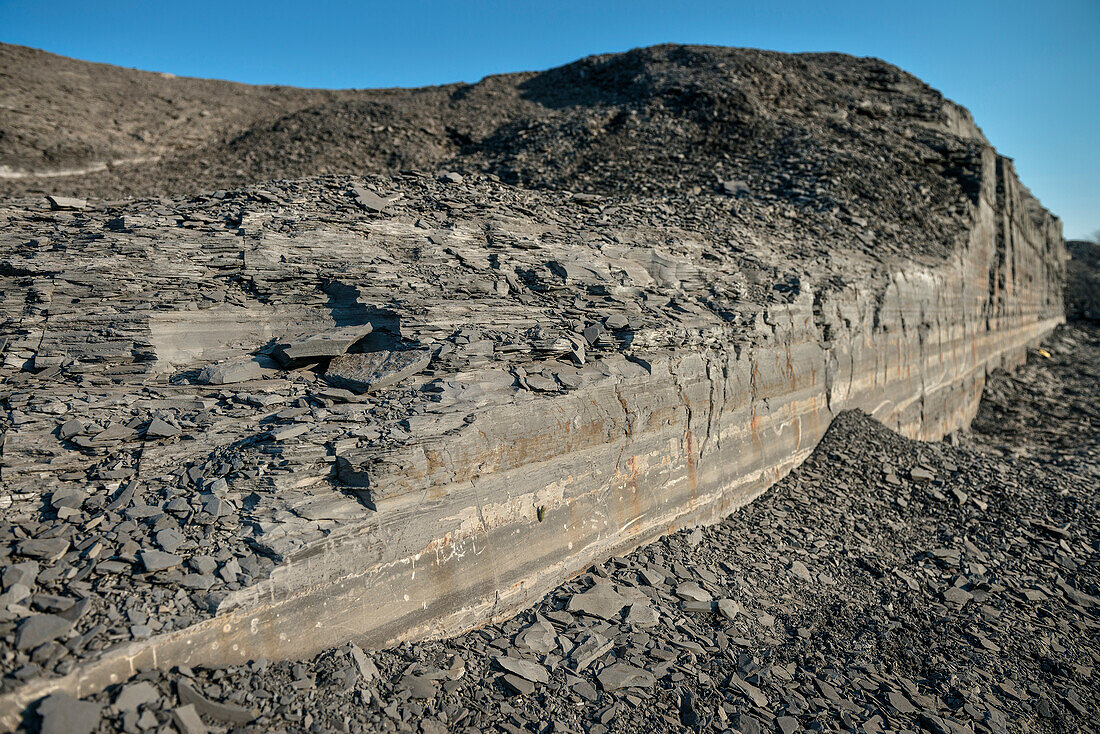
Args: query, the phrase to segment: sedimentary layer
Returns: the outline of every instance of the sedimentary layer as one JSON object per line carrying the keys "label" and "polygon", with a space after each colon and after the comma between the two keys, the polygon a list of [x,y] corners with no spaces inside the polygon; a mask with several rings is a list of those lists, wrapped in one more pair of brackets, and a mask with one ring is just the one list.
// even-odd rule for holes
{"label": "sedimentary layer", "polygon": [[[836,413],[858,407],[906,436],[932,441],[969,425],[989,369],[1010,365],[1062,319],[1063,248],[1058,222],[1018,183],[1010,162],[983,145],[973,161],[974,191],[965,199],[953,249],[937,260],[870,255],[858,221],[824,227],[817,214],[789,203],[762,203],[718,193],[671,201],[529,192],[477,176],[303,179],[196,198],[130,203],[14,202],[4,207],[3,280],[5,418],[2,471],[9,566],[36,562],[30,581],[57,591],[56,608],[41,608],[31,634],[26,597],[7,599],[8,666],[32,652],[49,675],[10,686],[1,710],[9,727],[22,707],[53,689],[83,694],[125,678],[135,669],[298,657],[349,640],[373,646],[457,633],[516,612],[591,564],[678,528],[713,522],[759,494],[809,455]],[[345,351],[358,366],[329,381]]]}

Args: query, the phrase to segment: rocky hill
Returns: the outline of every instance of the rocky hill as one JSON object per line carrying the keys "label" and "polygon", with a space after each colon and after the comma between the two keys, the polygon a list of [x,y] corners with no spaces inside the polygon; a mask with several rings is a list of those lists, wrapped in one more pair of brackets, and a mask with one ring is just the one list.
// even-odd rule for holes
{"label": "rocky hill", "polygon": [[[959,218],[977,195],[978,155],[987,144],[967,112],[912,76],[882,61],[835,54],[783,54],[756,50],[690,46],[661,46],[587,58],[549,71],[490,76],[477,83],[425,88],[328,92],[177,78],[66,59],[5,45],[0,80],[6,102],[0,122],[0,164],[9,170],[0,188],[10,194],[53,193],[111,197],[190,193],[266,180],[326,174],[392,173],[406,169],[491,173],[507,183],[580,192],[690,197],[719,190],[727,180],[738,194],[762,201],[783,201],[861,225],[862,237],[882,240],[884,249],[926,249],[942,254],[953,246]],[[95,168],[108,167],[85,175],[17,177],[21,173]]]}
{"label": "rocky hill", "polygon": [[[138,166],[141,172],[162,156],[183,155],[268,119],[274,119],[290,111],[330,101],[338,95],[331,92],[275,87],[259,87],[220,81],[185,78],[76,60],[29,48],[0,43],[0,178],[11,191],[46,186],[56,180],[65,189],[91,191],[91,181],[67,176],[55,180],[51,175],[108,166]],[[49,174],[24,178],[27,173]]]}

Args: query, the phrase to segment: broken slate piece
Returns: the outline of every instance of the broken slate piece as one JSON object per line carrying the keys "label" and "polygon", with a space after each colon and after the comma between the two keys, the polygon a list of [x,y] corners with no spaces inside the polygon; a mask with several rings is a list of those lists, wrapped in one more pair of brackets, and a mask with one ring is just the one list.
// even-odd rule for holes
{"label": "broken slate piece", "polygon": [[686,613],[709,613],[713,611],[715,607],[714,602],[706,601],[685,600],[681,604],[681,610]]}
{"label": "broken slate piece", "polygon": [[215,385],[228,384],[260,379],[262,375],[259,363],[251,357],[235,359],[209,365],[203,368],[196,379],[197,383]]}
{"label": "broken slate piece", "polygon": [[149,682],[141,681],[133,683],[124,686],[115,699],[115,706],[121,711],[136,711],[139,706],[155,702],[160,699],[160,693]]}
{"label": "broken slate piece", "polygon": [[41,719],[40,734],[89,734],[97,728],[100,722],[100,706],[92,702],[79,701],[64,693],[54,693],[43,699],[37,707],[37,713]]}
{"label": "broken slate piece", "polygon": [[734,673],[729,680],[727,686],[738,689],[754,703],[757,707],[766,708],[769,702],[768,699],[760,689],[744,680]]}
{"label": "broken slate piece", "polygon": [[917,709],[913,705],[908,698],[898,691],[890,691],[888,694],[888,700],[891,706],[903,714],[909,714],[916,713]]}
{"label": "broken slate piece", "polygon": [[292,424],[280,426],[271,430],[269,434],[272,439],[278,442],[287,441],[302,435],[308,432],[312,426],[307,423],[294,423]]}
{"label": "broken slate piece", "polygon": [[652,687],[657,681],[651,672],[625,663],[615,663],[602,670],[597,678],[604,691],[612,691],[629,687]]}
{"label": "broken slate piece", "polygon": [[610,330],[617,331],[626,329],[629,323],[627,317],[622,314],[612,314],[605,319],[604,326]]}
{"label": "broken slate piece", "polygon": [[183,680],[179,680],[176,685],[179,698],[182,704],[192,704],[197,712],[219,721],[237,723],[248,723],[256,718],[256,712],[240,706],[211,701],[198,692],[191,684]]}
{"label": "broken slate piece", "polygon": [[33,649],[44,643],[58,638],[68,633],[71,626],[70,621],[60,616],[49,614],[36,614],[24,619],[18,628],[15,640],[16,648],[20,650],[28,650]]}
{"label": "broken slate piece", "polygon": [[382,676],[371,658],[366,655],[363,650],[353,643],[349,643],[349,647],[350,655],[360,675],[365,682],[369,682]]}
{"label": "broken slate piece", "polygon": [[711,594],[694,582],[685,582],[678,585],[675,590],[676,595],[685,600],[704,602],[710,602],[713,598]]}
{"label": "broken slate piece", "polygon": [[795,717],[789,716],[780,716],[776,721],[781,734],[793,734],[801,729],[799,721]]}
{"label": "broken slate piece", "polygon": [[649,604],[644,602],[634,602],[628,607],[625,622],[641,626],[651,626],[656,624],[660,619],[660,613]]}
{"label": "broken slate piece", "polygon": [[4,593],[0,594],[0,609],[4,609],[11,604],[17,604],[30,597],[31,591],[29,587],[23,584],[13,584],[8,587]]}
{"label": "broken slate piece", "polygon": [[517,694],[525,696],[532,695],[535,690],[534,684],[518,675],[510,674],[505,674],[501,679],[510,690]]}
{"label": "broken slate piece", "polygon": [[551,651],[556,644],[557,632],[547,619],[540,614],[536,614],[536,620],[516,636],[514,643],[517,650],[528,652],[536,652],[545,654]]}
{"label": "broken slate piece", "polygon": [[608,584],[603,583],[596,585],[588,591],[571,597],[566,608],[569,612],[579,612],[606,620],[617,619],[623,608],[628,604],[628,600],[621,596]]}
{"label": "broken slate piece", "polygon": [[549,675],[545,667],[537,663],[531,661],[504,656],[493,658],[498,666],[508,672],[512,673],[532,682],[545,683],[549,682]]}
{"label": "broken slate piece", "polygon": [[723,182],[722,187],[724,193],[733,196],[746,196],[750,194],[751,190],[747,182],[740,180],[728,180]]}
{"label": "broken slate piece", "polygon": [[556,381],[550,378],[537,374],[529,375],[524,378],[527,385],[531,390],[543,392],[555,392],[559,389]]}
{"label": "broken slate piece", "polygon": [[86,200],[81,198],[67,197],[54,195],[50,195],[46,197],[52,209],[59,210],[81,210],[85,208],[87,204]]}
{"label": "broken slate piece", "polygon": [[395,202],[401,198],[400,193],[389,197],[382,197],[367,189],[355,187],[352,193],[357,203],[366,210],[378,213],[382,212]]}
{"label": "broken slate piece", "polygon": [[969,601],[973,598],[973,595],[960,587],[953,586],[943,592],[943,598],[947,601],[951,603],[962,605]]}
{"label": "broken slate piece", "polygon": [[193,704],[186,705],[174,708],[171,715],[172,723],[180,734],[206,734],[207,730]]}
{"label": "broken slate piece", "polygon": [[800,561],[796,560],[791,563],[790,570],[793,575],[806,582],[812,582],[812,577],[806,565]]}
{"label": "broken slate piece", "polygon": [[5,589],[8,589],[14,585],[19,584],[23,585],[29,588],[34,586],[40,567],[37,561],[27,561],[13,564],[4,569],[0,579]]}
{"label": "broken slate piece", "polygon": [[140,559],[146,571],[152,573],[158,572],[181,565],[182,560],[179,556],[170,553],[149,549],[140,552]]}
{"label": "broken slate piece", "polygon": [[20,541],[16,547],[18,553],[23,556],[53,562],[63,556],[70,546],[70,541],[62,537],[54,538],[30,538]]}
{"label": "broken slate piece", "polygon": [[371,333],[372,325],[368,323],[354,326],[340,327],[328,332],[285,344],[279,344],[273,355],[285,366],[298,365],[336,357],[342,355],[359,340]]}
{"label": "broken slate piece", "polygon": [[742,611],[741,605],[737,602],[729,598],[718,600],[717,605],[719,614],[726,619],[731,621],[735,619],[738,614]]}
{"label": "broken slate piece", "polygon": [[156,533],[155,539],[157,543],[162,549],[168,553],[175,553],[186,541],[186,537],[180,532],[172,528],[166,528]]}
{"label": "broken slate piece", "polygon": [[202,511],[214,517],[222,517],[230,514],[233,510],[233,506],[227,501],[215,495],[208,495],[203,499],[202,506]]}
{"label": "broken slate piece", "polygon": [[936,477],[928,470],[921,467],[915,467],[910,472],[910,477],[913,481],[926,482],[930,482]]}
{"label": "broken slate piece", "polygon": [[744,714],[736,714],[730,721],[734,731],[744,734],[765,734],[765,729],[758,720],[750,715]]}
{"label": "broken slate piece", "polygon": [[432,679],[426,676],[420,676],[411,674],[405,676],[400,683],[408,689],[413,698],[426,699],[434,698],[439,691]]}
{"label": "broken slate piece", "polygon": [[180,429],[159,418],[154,418],[150,423],[146,430],[145,434],[146,438],[168,438],[176,436],[180,433]]}
{"label": "broken slate piece", "polygon": [[574,671],[581,672],[593,662],[608,652],[614,645],[613,641],[596,632],[590,632],[573,648],[569,656],[573,664]]}
{"label": "broken slate piece", "polygon": [[63,423],[59,428],[59,436],[63,439],[69,439],[83,432],[85,428],[83,421],[74,418]]}
{"label": "broken slate piece", "polygon": [[361,393],[380,390],[393,385],[427,368],[432,354],[426,350],[396,351],[383,351],[360,354],[347,354],[333,358],[324,374],[325,379],[331,384]]}

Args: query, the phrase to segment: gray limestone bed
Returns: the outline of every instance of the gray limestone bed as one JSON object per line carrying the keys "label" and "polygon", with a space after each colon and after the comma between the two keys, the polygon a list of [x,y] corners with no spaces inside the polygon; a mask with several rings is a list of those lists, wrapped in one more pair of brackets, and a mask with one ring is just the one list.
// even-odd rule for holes
{"label": "gray limestone bed", "polygon": [[910,731],[945,732],[1094,731],[1097,696],[1100,531],[1094,490],[1100,475],[1099,413],[1093,400],[1100,371],[1100,330],[1081,323],[1060,329],[1017,373],[992,378],[973,430],[933,444],[908,441],[857,412],[841,414],[811,457],[765,496],[710,529],[684,531],[594,567],[517,617],[452,639],[365,652],[352,645],[331,649],[310,660],[250,663],[226,668],[143,672],[78,705],[59,693],[38,706],[45,719],[29,714],[25,726],[43,732],[205,730],[320,732],[633,732]]}

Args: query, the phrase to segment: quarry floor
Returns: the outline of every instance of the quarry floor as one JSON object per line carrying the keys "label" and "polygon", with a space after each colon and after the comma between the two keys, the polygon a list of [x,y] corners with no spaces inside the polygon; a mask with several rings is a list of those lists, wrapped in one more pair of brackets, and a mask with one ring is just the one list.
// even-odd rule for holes
{"label": "quarry floor", "polygon": [[23,724],[29,731],[175,731],[400,732],[765,732],[780,731],[945,732],[1094,731],[1100,704],[1095,668],[1100,660],[1100,522],[1096,489],[1100,484],[1100,327],[1079,322],[1061,328],[1015,372],[991,377],[972,430],[935,444],[908,441],[858,413],[841,414],[809,460],[759,499],[714,527],[679,533],[589,570],[514,619],[452,639],[365,652],[348,645],[299,662],[257,662],[230,669],[147,672],[79,704],[60,696],[45,699]]}

